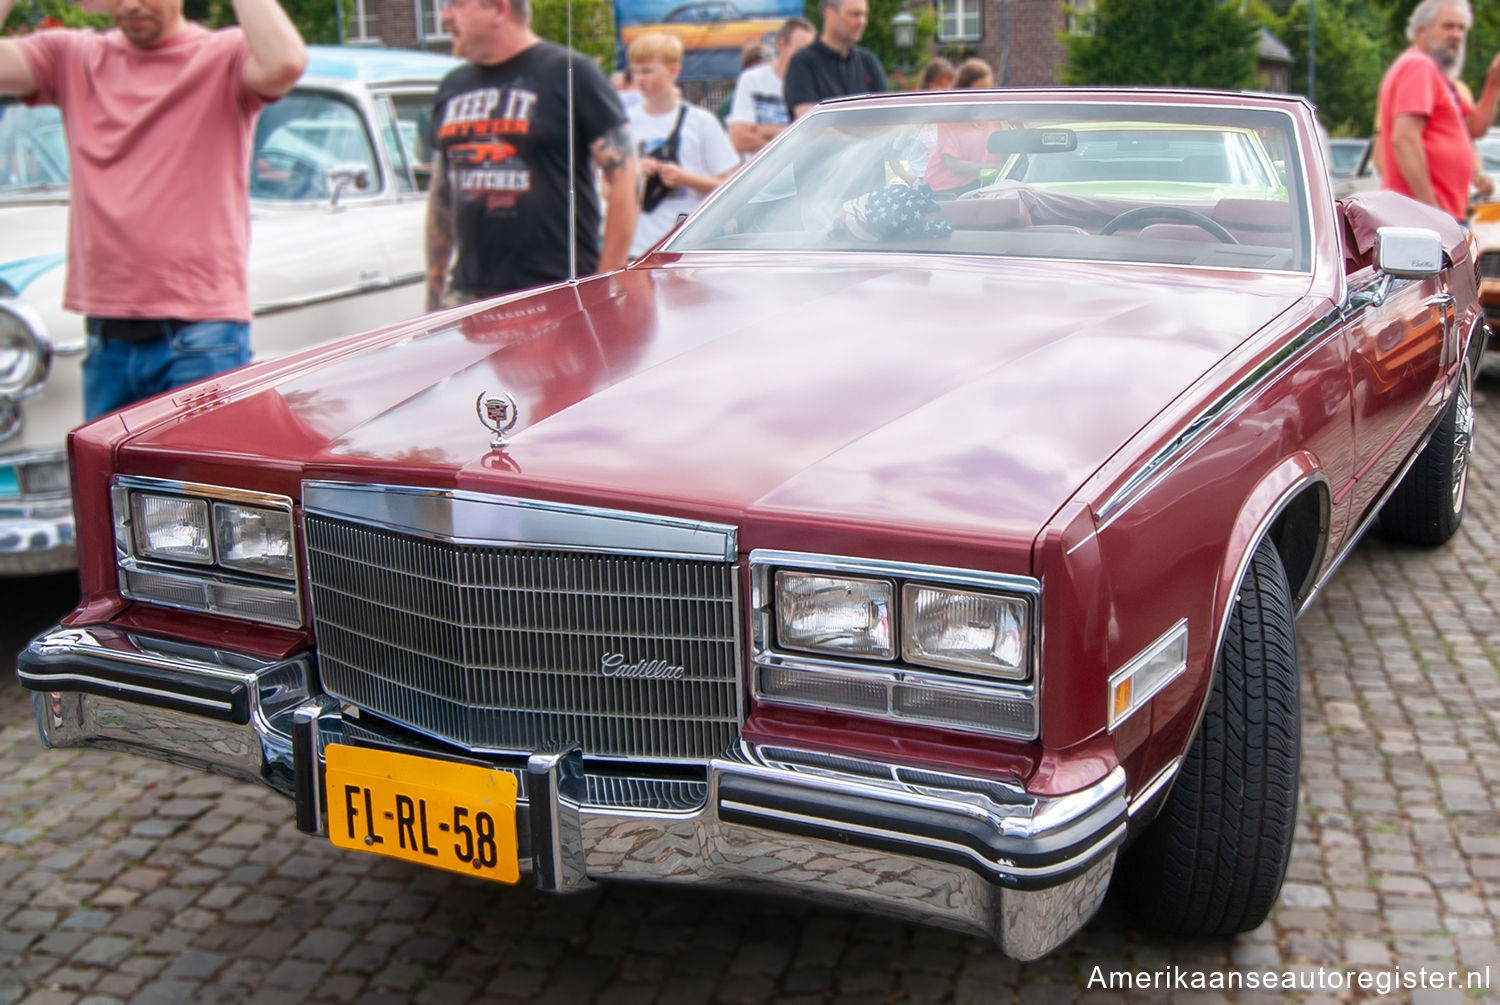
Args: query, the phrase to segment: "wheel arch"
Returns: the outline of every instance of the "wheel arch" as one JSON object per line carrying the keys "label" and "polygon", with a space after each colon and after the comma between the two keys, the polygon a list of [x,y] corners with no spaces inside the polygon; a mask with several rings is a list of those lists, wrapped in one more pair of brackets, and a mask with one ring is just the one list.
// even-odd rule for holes
{"label": "wheel arch", "polygon": [[1186,753],[1201,727],[1216,677],[1221,668],[1222,652],[1235,599],[1261,540],[1270,540],[1286,571],[1294,614],[1312,596],[1330,544],[1332,507],[1329,481],[1312,454],[1300,450],[1274,466],[1245,498],[1235,518],[1216,584],[1212,614],[1211,662],[1193,722],[1179,756]]}

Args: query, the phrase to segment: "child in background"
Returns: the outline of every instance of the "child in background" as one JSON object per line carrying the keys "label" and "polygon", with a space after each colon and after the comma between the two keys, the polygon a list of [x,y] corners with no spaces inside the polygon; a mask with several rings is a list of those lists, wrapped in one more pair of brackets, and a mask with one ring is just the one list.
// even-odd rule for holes
{"label": "child in background", "polygon": [[740,160],[718,120],[709,111],[683,102],[675,84],[681,65],[683,50],[681,40],[663,33],[649,33],[634,40],[627,52],[632,78],[643,99],[628,111],[632,136],[639,143],[641,175],[645,181],[642,211],[629,254],[631,258],[639,257],[673,227],[679,215],[692,209],[738,166]]}

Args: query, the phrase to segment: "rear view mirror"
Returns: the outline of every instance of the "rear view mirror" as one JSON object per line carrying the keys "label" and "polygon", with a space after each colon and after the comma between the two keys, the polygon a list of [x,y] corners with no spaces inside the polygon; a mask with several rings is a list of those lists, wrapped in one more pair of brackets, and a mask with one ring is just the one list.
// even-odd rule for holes
{"label": "rear view mirror", "polygon": [[987,151],[992,154],[1028,154],[1066,152],[1076,149],[1077,141],[1076,134],[1071,129],[1000,129],[990,134],[987,143]]}
{"label": "rear view mirror", "polygon": [[1393,227],[1380,227],[1377,232],[1374,253],[1374,263],[1377,269],[1389,276],[1402,279],[1419,279],[1434,278],[1440,273],[1443,262],[1443,244],[1438,232],[1425,228]]}

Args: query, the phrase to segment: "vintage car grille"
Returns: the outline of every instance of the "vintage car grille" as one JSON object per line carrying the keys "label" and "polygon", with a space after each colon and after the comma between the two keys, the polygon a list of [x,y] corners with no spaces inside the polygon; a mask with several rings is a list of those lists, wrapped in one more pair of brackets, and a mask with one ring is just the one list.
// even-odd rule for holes
{"label": "vintage car grille", "polygon": [[1500,278],[1500,253],[1490,252],[1480,256],[1478,263],[1478,271],[1481,278]]}
{"label": "vintage car grille", "polygon": [[[702,763],[735,742],[741,715],[736,566],[727,560],[648,556],[449,541],[307,512],[305,527],[320,676],[326,692],[393,723],[474,751],[525,754],[564,740],[580,742],[587,757]],[[602,666],[637,665],[646,676],[606,675]]]}

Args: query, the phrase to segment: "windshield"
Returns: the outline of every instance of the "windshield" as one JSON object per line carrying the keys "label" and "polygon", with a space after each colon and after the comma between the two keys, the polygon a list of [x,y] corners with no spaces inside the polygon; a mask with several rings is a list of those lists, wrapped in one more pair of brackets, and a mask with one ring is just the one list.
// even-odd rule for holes
{"label": "windshield", "polygon": [[67,187],[69,179],[68,163],[64,133],[60,115],[56,107],[46,106],[31,108],[14,101],[0,101],[0,198],[15,194]]}
{"label": "windshield", "polygon": [[1303,165],[1292,116],[1280,111],[1172,103],[1025,102],[1001,99],[944,104],[884,101],[821,111],[805,119],[724,188],[669,244],[667,251],[762,249],[794,251],[866,251],[1061,258],[1309,271],[1311,257]]}

